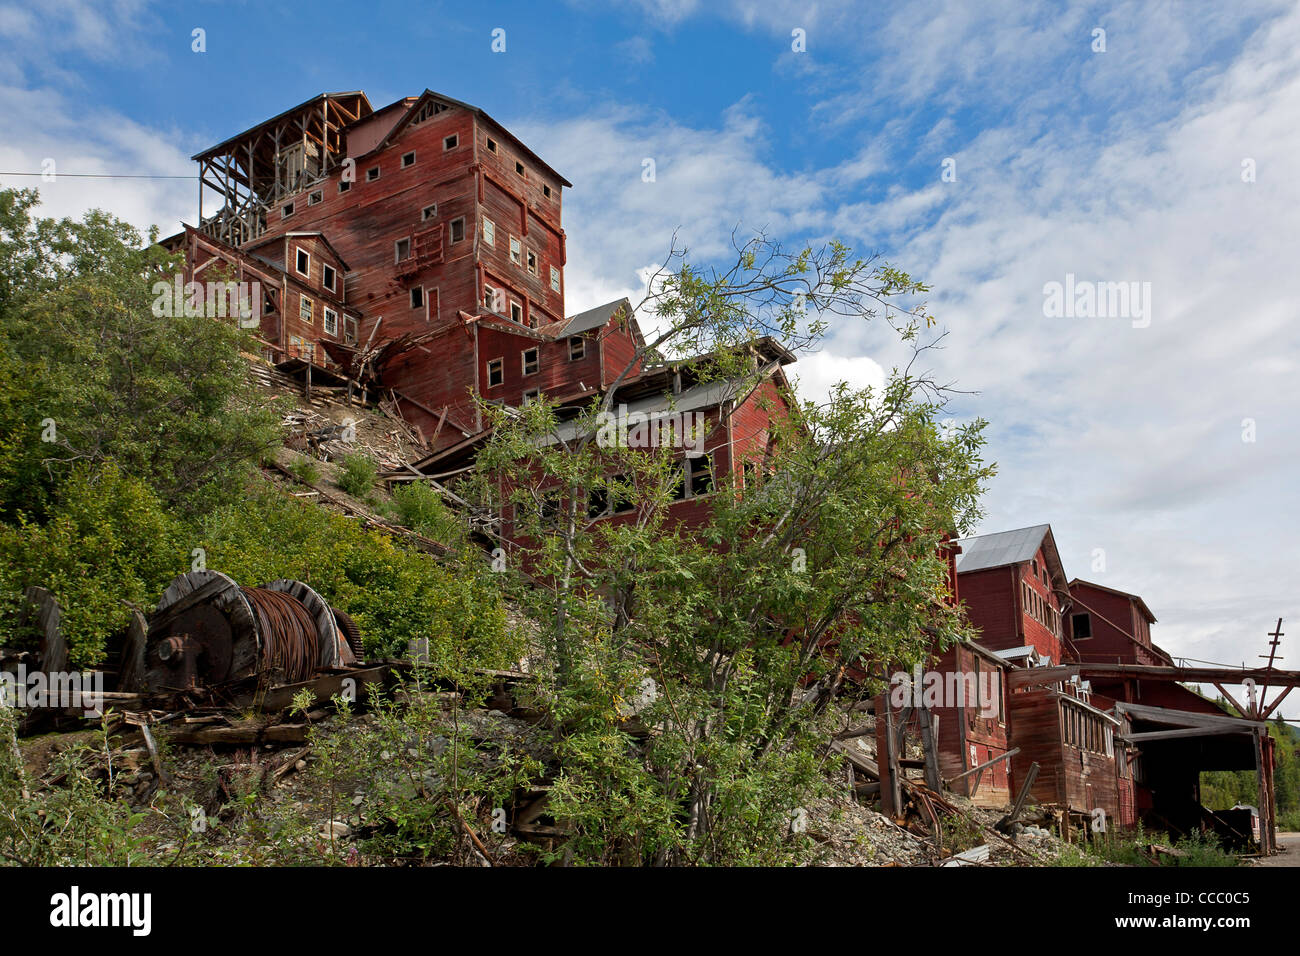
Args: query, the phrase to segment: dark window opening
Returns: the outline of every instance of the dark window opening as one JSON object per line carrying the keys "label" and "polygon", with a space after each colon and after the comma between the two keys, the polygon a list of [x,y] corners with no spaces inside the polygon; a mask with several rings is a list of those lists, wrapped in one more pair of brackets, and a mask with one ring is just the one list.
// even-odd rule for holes
{"label": "dark window opening", "polygon": [[597,518],[607,513],[609,505],[608,491],[604,488],[594,488],[590,493],[587,513],[589,518]]}
{"label": "dark window opening", "polygon": [[416,151],[412,151],[401,155],[401,167],[406,168],[414,164],[416,159]]}
{"label": "dark window opening", "polygon": [[690,493],[692,497],[710,494],[713,490],[712,457],[709,453],[692,459],[687,459],[687,467],[690,480]]}
{"label": "dark window opening", "polygon": [[522,352],[522,370],[524,375],[529,375],[537,373],[540,365],[539,356],[539,349],[535,347]]}
{"label": "dark window opening", "polygon": [[444,138],[444,150],[449,150],[457,148],[458,144],[458,134],[453,134]]}
{"label": "dark window opening", "polygon": [[569,338],[569,357],[570,361],[582,360],[585,356],[585,339],[580,336],[575,336]]}
{"label": "dark window opening", "polygon": [[421,214],[422,221],[427,221],[437,216],[437,204],[432,204],[423,208]]}
{"label": "dark window opening", "polygon": [[1091,622],[1090,615],[1086,613],[1082,613],[1072,615],[1072,631],[1074,639],[1088,639],[1092,637]]}
{"label": "dark window opening", "polygon": [[325,288],[331,291],[335,291],[336,287],[336,270],[331,266],[327,264],[323,266],[323,284]]}
{"label": "dark window opening", "polygon": [[450,226],[451,243],[456,243],[462,241],[465,236],[465,221],[463,217],[460,217],[451,221]]}
{"label": "dark window opening", "polygon": [[317,190],[310,193],[308,197],[308,204],[309,206],[317,204],[323,201],[323,190]]}
{"label": "dark window opening", "polygon": [[488,138],[487,141],[487,148],[490,152],[497,153],[497,144],[495,140]]}
{"label": "dark window opening", "polygon": [[367,182],[374,181],[380,178],[380,166],[376,166],[368,169],[366,173]]}
{"label": "dark window opening", "polygon": [[551,187],[548,185],[543,185],[543,192],[545,197],[550,198],[552,193]]}
{"label": "dark window opening", "polygon": [[296,271],[304,275],[309,275],[310,258],[308,253],[301,249],[297,249],[295,263]]}
{"label": "dark window opening", "polygon": [[338,187],[338,192],[343,193],[350,190],[352,183],[350,180],[340,180]]}
{"label": "dark window opening", "polygon": [[417,286],[410,289],[410,305],[412,309],[424,308],[424,292],[423,287]]}
{"label": "dark window opening", "polygon": [[488,387],[495,387],[501,385],[504,379],[503,368],[503,359],[498,358],[489,361],[487,365]]}
{"label": "dark window opening", "polygon": [[281,212],[282,219],[286,219],[293,215],[295,210],[295,204],[291,202],[284,205]]}
{"label": "dark window opening", "polygon": [[523,176],[525,175],[525,169],[522,163],[517,161],[515,164],[515,170],[518,175]]}

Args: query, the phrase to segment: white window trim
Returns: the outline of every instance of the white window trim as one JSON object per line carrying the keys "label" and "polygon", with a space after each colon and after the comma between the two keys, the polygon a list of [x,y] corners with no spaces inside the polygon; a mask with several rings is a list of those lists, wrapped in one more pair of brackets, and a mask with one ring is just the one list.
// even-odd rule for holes
{"label": "white window trim", "polygon": [[[300,293],[300,300],[298,317],[300,321],[306,322],[310,324],[314,324],[314,302],[309,296]],[[305,317],[303,314],[303,305],[305,302],[308,307],[308,313]]]}
{"label": "white window trim", "polygon": [[550,269],[550,284],[553,291],[560,292],[561,290],[561,275],[560,271],[557,267],[551,266]]}
{"label": "white window trim", "polygon": [[[486,366],[486,388],[492,388],[499,387],[504,384],[504,357],[497,358],[488,360]],[[493,385],[492,378],[493,364],[499,369],[501,381]]]}
{"label": "white window trim", "polygon": [[[586,339],[581,336],[569,336],[569,361],[580,361],[586,357],[585,352]],[[574,353],[574,346],[576,342],[580,350],[576,356]]]}
{"label": "white window trim", "polygon": [[408,304],[413,293],[418,289],[420,293],[420,305],[409,305],[413,309],[425,309],[427,314],[427,292],[422,285],[412,286],[408,293]]}
{"label": "white window trim", "polygon": [[528,273],[536,277],[540,277],[540,264],[538,256],[535,251],[525,251],[525,266]]}
{"label": "white window trim", "polygon": [[[298,274],[310,278],[311,274],[311,254],[307,251],[298,246],[294,246],[294,271]],[[307,261],[307,267],[305,271],[298,267],[298,255],[305,256]]]}
{"label": "white window trim", "polygon": [[[411,257],[411,245],[409,237],[405,237],[394,241],[394,264],[400,263]],[[399,255],[399,247],[402,242],[407,242],[407,255],[403,256]]]}
{"label": "white window trim", "polygon": [[[322,329],[324,333],[329,335],[338,336],[339,332],[339,317],[337,311],[326,306],[323,306],[322,317]],[[330,329],[330,321],[331,315],[333,318],[333,330]]]}
{"label": "white window trim", "polygon": [[[523,256],[522,243],[521,239],[512,235],[509,238],[509,258],[511,262],[517,266],[523,267]],[[518,257],[515,256],[518,252]]]}
{"label": "white window trim", "polygon": [[[510,300],[507,314],[511,319],[521,325],[525,324],[526,315],[524,305],[520,302],[516,300]],[[515,310],[517,307],[519,314],[518,320],[515,317]]]}
{"label": "white window trim", "polygon": [[483,219],[483,233],[486,243],[490,246],[495,247],[495,222],[486,216]]}
{"label": "white window trim", "polygon": [[[465,237],[465,231],[464,226],[465,220],[465,216],[459,216],[449,222],[447,235],[449,244],[455,244],[464,241]],[[461,237],[458,239],[454,238],[454,230],[457,223],[461,223]]]}
{"label": "white window trim", "polygon": [[400,168],[405,169],[415,165],[417,158],[416,151],[413,150],[401,155],[399,163]]}
{"label": "white window trim", "polygon": [[[323,264],[322,271],[322,286],[326,289],[332,292],[337,292],[336,288],[338,283],[338,273],[336,268],[327,264]],[[327,270],[334,273],[334,283],[326,282],[327,274]]]}
{"label": "white window trim", "polygon": [[[378,165],[367,169],[365,174],[367,182],[377,181],[382,175],[382,167]],[[372,171],[374,173],[373,178],[371,175]]]}
{"label": "white window trim", "polygon": [[[521,372],[525,377],[533,375],[539,374],[540,370],[540,351],[539,347],[535,346],[521,351]],[[531,373],[527,369],[528,362],[527,357],[529,352],[533,352],[537,354],[536,368]]]}
{"label": "white window trim", "polygon": [[[459,148],[459,133],[454,133],[443,136],[443,147],[444,151],[448,151]],[[448,141],[453,139],[456,141],[450,145],[448,145]]]}
{"label": "white window trim", "polygon": [[421,221],[424,222],[437,218],[437,203],[431,203],[422,208],[421,213]]}

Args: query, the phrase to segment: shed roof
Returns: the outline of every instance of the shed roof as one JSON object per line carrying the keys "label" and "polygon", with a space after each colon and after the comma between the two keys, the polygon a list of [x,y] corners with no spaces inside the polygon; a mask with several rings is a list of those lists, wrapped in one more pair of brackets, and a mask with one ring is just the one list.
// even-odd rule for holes
{"label": "shed roof", "polygon": [[1050,525],[1043,524],[1010,531],[1000,532],[960,539],[957,543],[962,549],[957,559],[957,571],[961,573],[998,567],[1031,560],[1042,544],[1044,538],[1050,531]]}

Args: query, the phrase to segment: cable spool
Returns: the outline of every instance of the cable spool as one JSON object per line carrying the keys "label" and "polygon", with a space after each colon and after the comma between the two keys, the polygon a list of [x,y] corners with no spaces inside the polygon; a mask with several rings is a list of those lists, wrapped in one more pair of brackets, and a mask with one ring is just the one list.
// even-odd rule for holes
{"label": "cable spool", "polygon": [[140,689],[148,693],[209,692],[253,678],[259,683],[272,686],[305,682],[321,669],[344,667],[354,662],[353,655],[328,603],[304,582],[282,579],[261,587],[241,587],[223,573],[204,570],[179,576],[168,586],[150,620],[145,643],[145,670]]}

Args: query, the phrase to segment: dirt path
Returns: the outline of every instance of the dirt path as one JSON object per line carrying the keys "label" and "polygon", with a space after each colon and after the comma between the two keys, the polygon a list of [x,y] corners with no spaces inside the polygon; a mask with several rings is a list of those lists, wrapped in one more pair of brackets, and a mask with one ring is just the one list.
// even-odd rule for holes
{"label": "dirt path", "polygon": [[1255,865],[1271,867],[1300,867],[1300,833],[1294,832],[1278,832],[1277,837],[1279,851],[1281,851],[1276,855],[1262,859]]}

